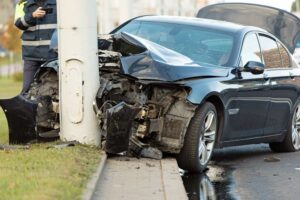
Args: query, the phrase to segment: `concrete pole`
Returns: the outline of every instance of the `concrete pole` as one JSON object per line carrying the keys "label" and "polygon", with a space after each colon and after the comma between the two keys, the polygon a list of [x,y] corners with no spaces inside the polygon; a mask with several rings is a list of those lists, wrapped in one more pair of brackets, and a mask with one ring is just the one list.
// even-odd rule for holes
{"label": "concrete pole", "polygon": [[63,141],[77,141],[84,144],[100,145],[100,136],[98,131],[96,118],[92,107],[95,96],[99,86],[98,58],[97,55],[98,50],[97,45],[97,24],[96,0],[58,0],[58,23],[59,53],[60,75],[60,117],[61,131],[60,136]]}

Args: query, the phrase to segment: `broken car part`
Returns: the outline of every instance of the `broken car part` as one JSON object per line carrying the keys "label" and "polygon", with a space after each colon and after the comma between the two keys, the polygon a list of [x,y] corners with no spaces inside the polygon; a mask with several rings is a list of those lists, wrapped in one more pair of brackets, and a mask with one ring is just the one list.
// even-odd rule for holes
{"label": "broken car part", "polygon": [[35,76],[35,79],[27,94],[22,94],[10,99],[1,99],[0,104],[5,113],[8,122],[9,132],[9,143],[12,144],[26,143],[36,139],[54,139],[58,138],[59,124],[58,94],[58,78],[57,74],[58,64],[57,59],[46,63],[41,67]]}

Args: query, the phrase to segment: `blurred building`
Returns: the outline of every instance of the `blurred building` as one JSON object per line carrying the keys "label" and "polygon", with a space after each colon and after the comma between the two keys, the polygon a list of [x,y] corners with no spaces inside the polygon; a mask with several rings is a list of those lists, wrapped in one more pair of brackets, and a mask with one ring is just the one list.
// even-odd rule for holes
{"label": "blurred building", "polygon": [[132,18],[137,16],[144,15],[154,15],[189,16],[195,16],[198,10],[204,6],[215,3],[224,1],[222,0],[97,0],[98,18],[98,33],[107,33],[114,29],[115,27]]}

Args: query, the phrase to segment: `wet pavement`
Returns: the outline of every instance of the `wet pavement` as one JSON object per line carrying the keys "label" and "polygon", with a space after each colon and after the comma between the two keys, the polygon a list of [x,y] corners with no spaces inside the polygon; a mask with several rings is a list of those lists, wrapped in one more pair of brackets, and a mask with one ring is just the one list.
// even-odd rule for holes
{"label": "wet pavement", "polygon": [[254,199],[272,200],[293,199],[299,199],[300,193],[300,188],[299,184],[300,180],[300,152],[290,153],[274,153],[269,149],[268,145],[263,144],[261,145],[252,145],[227,148],[215,151],[211,162],[205,174],[183,174],[182,178],[190,200],[199,199],[217,200]]}
{"label": "wet pavement", "polygon": [[237,199],[233,192],[234,185],[234,181],[232,177],[232,171],[234,170],[229,167],[223,166],[209,165],[209,169],[206,173],[200,174],[193,174],[183,173],[182,176],[183,181],[189,200],[194,200],[198,199],[205,200],[205,199],[210,200],[215,200],[219,199],[226,200],[233,200]]}

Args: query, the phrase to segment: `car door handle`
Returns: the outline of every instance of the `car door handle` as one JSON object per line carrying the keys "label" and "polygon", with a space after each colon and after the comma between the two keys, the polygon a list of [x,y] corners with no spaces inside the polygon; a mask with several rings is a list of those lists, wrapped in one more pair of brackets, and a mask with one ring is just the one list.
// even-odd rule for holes
{"label": "car door handle", "polygon": [[263,77],[266,81],[269,80],[269,76],[266,74],[264,74]]}
{"label": "car door handle", "polygon": [[291,79],[294,79],[295,77],[294,73],[290,72],[289,74]]}

